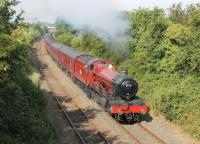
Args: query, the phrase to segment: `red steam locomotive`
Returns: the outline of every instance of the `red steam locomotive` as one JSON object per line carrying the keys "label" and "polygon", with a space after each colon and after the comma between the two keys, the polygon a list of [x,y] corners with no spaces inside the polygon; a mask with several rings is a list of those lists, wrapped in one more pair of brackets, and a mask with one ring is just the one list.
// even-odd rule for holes
{"label": "red steam locomotive", "polygon": [[110,62],[104,60],[93,56],[82,53],[64,45],[60,43],[54,42],[51,37],[46,36],[44,39],[47,51],[49,54],[65,72],[67,72],[74,82],[82,88],[89,98],[94,99],[99,104],[111,115],[119,122],[138,122],[141,115],[144,115],[148,113],[148,106],[144,104],[144,102],[138,97],[136,95],[138,89],[138,85],[136,81],[127,77],[124,73],[119,73]]}

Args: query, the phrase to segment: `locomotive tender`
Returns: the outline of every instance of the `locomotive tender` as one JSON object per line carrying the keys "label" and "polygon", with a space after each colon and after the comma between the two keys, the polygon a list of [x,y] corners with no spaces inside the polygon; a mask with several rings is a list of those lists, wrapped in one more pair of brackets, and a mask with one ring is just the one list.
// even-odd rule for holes
{"label": "locomotive tender", "polygon": [[93,56],[82,53],[60,43],[54,41],[50,36],[46,35],[44,38],[45,44],[47,51],[52,58],[59,66],[63,70],[68,73],[68,74],[77,85],[82,88],[89,98],[94,99],[101,106],[112,116],[119,122],[138,122],[141,115],[144,115],[148,113],[148,106],[144,104],[144,102],[138,97],[136,95],[138,89],[138,85],[136,81],[127,77],[127,75],[118,72],[110,62],[97,58]]}

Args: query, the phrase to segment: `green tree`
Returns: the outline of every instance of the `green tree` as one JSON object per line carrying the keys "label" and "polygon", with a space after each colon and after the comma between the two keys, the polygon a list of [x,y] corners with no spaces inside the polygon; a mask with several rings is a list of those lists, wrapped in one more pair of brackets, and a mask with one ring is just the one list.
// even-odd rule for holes
{"label": "green tree", "polygon": [[169,18],[172,22],[176,23],[185,24],[186,22],[186,17],[185,10],[182,9],[182,7],[181,3],[177,4],[173,4],[169,9]]}
{"label": "green tree", "polygon": [[172,11],[169,18],[164,15],[162,11],[156,8],[154,10],[144,9],[135,10],[129,13],[131,24],[132,36],[131,41],[131,53],[129,58],[121,64],[121,67],[128,64],[130,76],[137,80],[140,86],[139,89],[139,94],[144,98],[151,108],[158,112],[162,112],[168,119],[182,126],[194,136],[199,138],[200,132],[197,127],[200,124],[198,106],[200,93],[196,90],[200,88],[199,81],[199,69],[200,71],[199,62],[199,42],[200,38],[198,25],[199,17],[199,7],[197,5],[183,9],[179,6]]}
{"label": "green tree", "polygon": [[[3,144],[16,143],[14,144],[49,143],[54,143],[55,139],[55,134],[53,129],[47,117],[46,112],[46,102],[44,98],[43,93],[40,88],[33,84],[31,80],[27,76],[30,72],[28,68],[30,66],[31,50],[31,38],[27,24],[20,23],[21,18],[19,14],[15,20],[14,18],[15,12],[12,7],[17,5],[18,2],[14,0],[5,0],[0,3],[0,57],[0,142]],[[10,20],[14,19],[14,23]]]}
{"label": "green tree", "polygon": [[74,37],[71,42],[71,46],[74,48],[79,49],[81,49],[82,39],[81,37]]}
{"label": "green tree", "polygon": [[[168,23],[166,19],[164,17],[164,13],[161,9],[155,8],[154,10],[142,9],[137,10],[130,13],[131,28],[134,34],[132,35],[131,44],[131,51],[132,51],[131,55],[131,59],[129,61],[130,73],[133,77],[136,73],[146,72],[148,71],[153,72],[157,71],[158,61],[164,57],[164,50],[159,46],[164,37],[164,33],[167,27]],[[137,69],[133,68],[137,66]]]}

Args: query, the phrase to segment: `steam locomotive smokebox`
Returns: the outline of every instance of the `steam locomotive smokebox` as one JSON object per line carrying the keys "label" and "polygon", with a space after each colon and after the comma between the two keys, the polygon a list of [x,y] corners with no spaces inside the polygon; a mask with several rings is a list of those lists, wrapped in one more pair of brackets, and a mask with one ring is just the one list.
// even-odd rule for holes
{"label": "steam locomotive smokebox", "polygon": [[130,100],[134,98],[136,94],[138,89],[138,85],[136,81],[132,79],[128,78],[129,77],[123,74],[121,74],[117,75],[113,80],[112,78],[113,89],[114,87],[113,91],[113,95],[116,97],[121,97],[123,99]]}

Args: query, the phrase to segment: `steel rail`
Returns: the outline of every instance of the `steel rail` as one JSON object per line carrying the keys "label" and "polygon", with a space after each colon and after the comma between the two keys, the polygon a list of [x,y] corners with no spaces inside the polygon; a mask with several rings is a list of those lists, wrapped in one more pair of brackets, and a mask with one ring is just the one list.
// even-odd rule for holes
{"label": "steel rail", "polygon": [[[49,81],[42,70],[41,66],[38,61],[39,55],[36,54],[36,60],[38,65],[37,65],[39,69],[40,72],[45,79],[47,84],[49,88],[51,93],[55,99],[57,103],[61,109],[63,113],[67,119],[77,135],[78,136],[81,143],[86,144],[86,142],[85,142],[75,126],[65,111],[63,107],[56,96],[55,93],[54,93]],[[37,46],[36,50],[37,49],[40,49],[41,52],[41,46]]]}
{"label": "steel rail", "polygon": [[[42,71],[41,70],[38,62],[37,55],[34,51],[34,54],[32,51],[32,61],[33,65],[37,68],[37,71],[38,69],[41,75],[42,75]],[[58,143],[62,144],[62,140],[60,139],[62,139],[58,132],[57,128],[56,127],[51,120],[51,123],[54,128],[56,132],[56,134],[58,138],[57,144]],[[36,46],[37,48],[38,44],[38,42]],[[36,48],[35,49],[36,51]]]}
{"label": "steel rail", "polygon": [[135,141],[136,144],[143,144],[138,140],[140,139],[136,138],[136,136],[122,125],[117,122],[114,122],[129,136],[133,141]]}
{"label": "steel rail", "polygon": [[137,126],[138,126],[142,129],[147,132],[147,134],[154,138],[155,139],[161,144],[166,144],[166,142],[165,142],[160,138],[148,129],[143,125],[140,123],[138,123]]}

